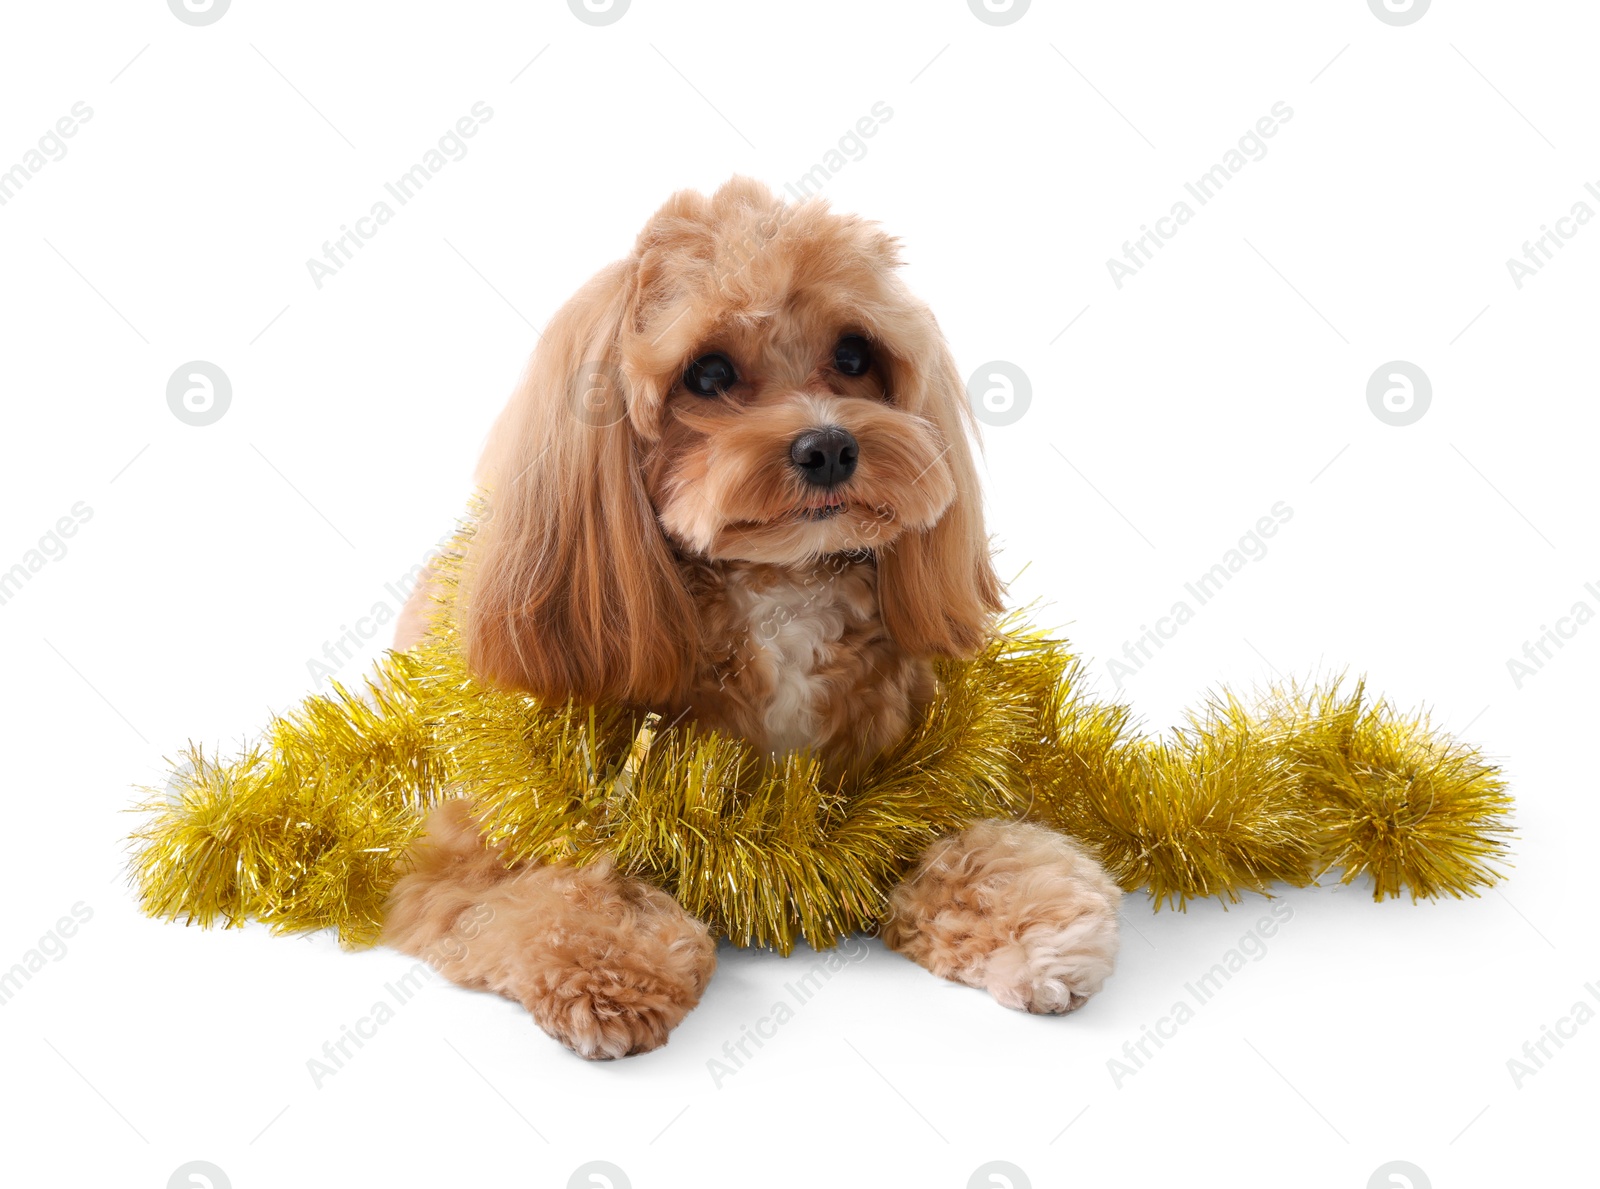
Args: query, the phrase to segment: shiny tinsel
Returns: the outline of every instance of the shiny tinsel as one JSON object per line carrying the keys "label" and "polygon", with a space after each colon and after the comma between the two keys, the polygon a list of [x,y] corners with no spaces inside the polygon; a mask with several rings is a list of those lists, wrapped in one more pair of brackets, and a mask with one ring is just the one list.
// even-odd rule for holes
{"label": "shiny tinsel", "polygon": [[444,583],[433,636],[413,651],[386,655],[360,695],[340,687],[271,722],[261,743],[227,762],[191,744],[169,789],[148,799],[131,866],[147,913],[208,926],[259,919],[284,932],[335,926],[347,944],[370,944],[380,935],[383,901],[430,808],[446,797],[468,796],[485,831],[517,860],[585,862],[610,853],[623,869],[661,886],[734,943],[790,950],[800,938],[821,948],[877,922],[892,884],[930,841],[983,817],[1024,817],[1054,825],[1093,847],[1123,887],[1148,889],[1157,906],[1309,883],[1336,867],[1346,882],[1369,874],[1376,897],[1472,894],[1497,880],[1509,837],[1510,798],[1498,769],[1474,751],[1344,682],[1276,689],[1251,707],[1223,692],[1164,739],[1137,734],[1127,708],[1090,699],[1082,667],[1061,642],[1009,620],[974,660],[939,664],[940,693],[920,727],[855,781],[830,784],[804,755],[768,764],[742,742],[618,707],[553,706],[481,685],[467,671],[458,647],[452,600],[468,525],[437,568]]}

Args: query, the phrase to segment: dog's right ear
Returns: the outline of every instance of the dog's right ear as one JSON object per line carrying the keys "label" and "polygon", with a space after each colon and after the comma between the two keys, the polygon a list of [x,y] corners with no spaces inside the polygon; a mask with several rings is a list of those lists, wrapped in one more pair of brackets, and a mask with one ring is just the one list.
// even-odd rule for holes
{"label": "dog's right ear", "polygon": [[687,685],[694,657],[695,609],[645,491],[641,469],[641,444],[627,414],[630,397],[618,348],[637,286],[634,262],[614,264],[579,291],[553,318],[515,395],[497,422],[478,471],[488,507],[466,556],[461,629],[468,664],[484,680],[558,702],[657,704],[673,700]]}

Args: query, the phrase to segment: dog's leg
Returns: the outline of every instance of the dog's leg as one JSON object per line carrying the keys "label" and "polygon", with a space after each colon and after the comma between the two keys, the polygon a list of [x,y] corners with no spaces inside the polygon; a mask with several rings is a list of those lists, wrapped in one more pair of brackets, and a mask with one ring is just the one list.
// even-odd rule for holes
{"label": "dog's leg", "polygon": [[526,864],[508,868],[499,854],[484,844],[464,802],[454,800],[439,807],[429,820],[427,834],[411,849],[409,871],[395,884],[386,909],[384,943],[425,959],[448,978],[470,988],[492,990],[522,1003],[544,1030],[586,1058],[613,1058],[656,1049],[699,999],[715,967],[715,947],[705,926],[659,889],[615,872],[609,860],[583,866]]}
{"label": "dog's leg", "polygon": [[1073,1011],[1099,990],[1113,970],[1118,944],[1118,907],[1122,893],[1097,862],[1065,836],[1041,826],[1017,822],[985,821],[929,846],[907,878],[893,890],[882,934],[886,943],[939,976],[988,991],[1002,1005],[1037,1013]]}

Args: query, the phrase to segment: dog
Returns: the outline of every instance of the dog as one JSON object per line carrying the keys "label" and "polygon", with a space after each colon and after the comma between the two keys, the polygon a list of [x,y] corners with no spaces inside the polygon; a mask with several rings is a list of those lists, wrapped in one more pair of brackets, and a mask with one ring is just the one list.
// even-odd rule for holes
{"label": "dog", "polygon": [[[478,472],[488,512],[463,561],[460,632],[470,667],[483,681],[557,702],[630,704],[739,737],[770,758],[806,750],[834,774],[854,771],[907,734],[936,690],[933,658],[968,656],[982,645],[1001,606],[969,438],[976,430],[964,386],[934,318],[898,278],[899,244],[870,222],[833,212],[818,198],[785,204],[758,182],[736,177],[711,195],[678,192],[648,221],[629,256],[600,272],[559,311],[541,336],[526,375],[493,429]],[[461,984],[517,999],[545,1031],[585,1058],[614,1058],[656,1049],[699,1000],[716,966],[714,938],[667,893],[611,865],[508,864],[456,799],[435,809],[387,903],[384,940]],[[938,975],[988,992],[1004,1006],[1040,1013],[1071,1012],[1100,990],[1115,966],[1120,890],[1092,855],[1063,835],[1027,821],[984,821],[930,846],[891,894],[880,932],[885,944]],[[408,647],[427,629],[425,584],[402,615],[395,646]]]}

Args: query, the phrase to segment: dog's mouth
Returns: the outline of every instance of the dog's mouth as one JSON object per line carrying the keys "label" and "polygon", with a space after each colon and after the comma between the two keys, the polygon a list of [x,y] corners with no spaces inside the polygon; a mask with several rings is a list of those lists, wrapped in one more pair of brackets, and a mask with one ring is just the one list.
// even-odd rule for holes
{"label": "dog's mouth", "polygon": [[825,554],[844,553],[868,554],[891,544],[904,529],[899,510],[892,504],[878,502],[866,491],[837,491],[812,494],[796,493],[768,515],[724,523],[710,545],[695,548],[711,557],[793,565]]}
{"label": "dog's mouth", "polygon": [[729,530],[742,533],[759,532],[764,529],[773,529],[797,523],[810,524],[826,522],[837,518],[851,510],[851,504],[840,495],[831,494],[826,496],[817,497],[804,504],[762,519],[749,519],[732,522],[727,526]]}
{"label": "dog's mouth", "polygon": [[819,522],[831,519],[841,514],[847,509],[848,505],[842,496],[830,495],[817,502],[806,505],[792,513],[795,519],[811,522]]}

